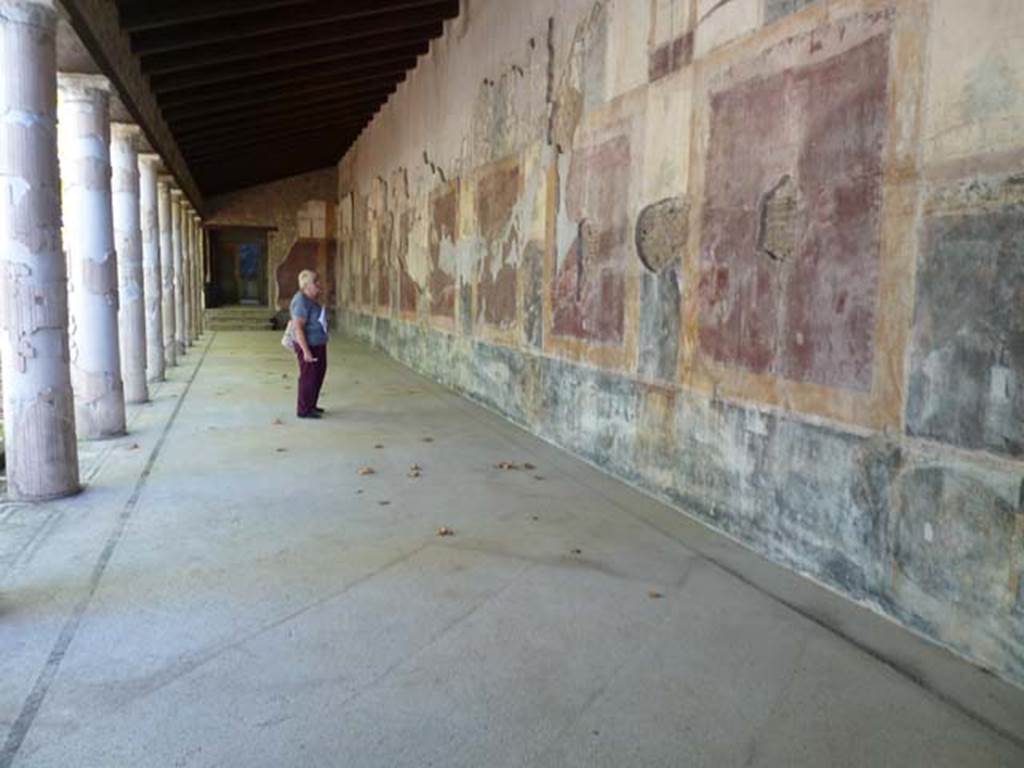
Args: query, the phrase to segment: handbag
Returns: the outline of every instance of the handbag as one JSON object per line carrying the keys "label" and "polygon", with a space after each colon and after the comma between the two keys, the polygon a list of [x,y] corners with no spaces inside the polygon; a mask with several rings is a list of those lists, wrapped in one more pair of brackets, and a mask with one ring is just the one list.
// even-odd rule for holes
{"label": "handbag", "polygon": [[296,347],[296,339],[294,331],[294,320],[289,320],[281,340],[281,345],[287,349],[294,351]]}

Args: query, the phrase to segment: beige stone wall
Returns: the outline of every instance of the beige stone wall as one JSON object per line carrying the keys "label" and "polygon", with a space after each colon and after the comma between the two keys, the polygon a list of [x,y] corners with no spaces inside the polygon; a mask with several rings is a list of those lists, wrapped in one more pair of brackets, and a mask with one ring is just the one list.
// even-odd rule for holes
{"label": "beige stone wall", "polygon": [[[268,235],[268,295],[274,307],[280,300],[274,275],[299,238],[329,236],[325,220],[328,211],[332,212],[331,231],[334,226],[333,215],[337,192],[337,170],[331,167],[207,199],[206,225],[215,226],[243,226],[272,228]],[[313,232],[318,221],[317,231],[324,230],[324,236]]]}
{"label": "beige stone wall", "polygon": [[339,235],[344,274],[340,294],[350,326],[403,360],[781,561],[875,608],[1019,683],[1024,683],[1024,120],[1024,5],[1016,0],[625,0],[464,0],[463,9],[338,166]]}

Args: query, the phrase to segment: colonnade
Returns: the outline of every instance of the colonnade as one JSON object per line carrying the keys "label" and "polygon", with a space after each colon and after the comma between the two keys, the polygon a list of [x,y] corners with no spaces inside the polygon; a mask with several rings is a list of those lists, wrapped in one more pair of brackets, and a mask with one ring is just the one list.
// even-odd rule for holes
{"label": "colonnade", "polygon": [[147,402],[150,384],[163,380],[167,368],[177,365],[202,332],[205,239],[200,217],[171,175],[162,174],[160,156],[139,153],[140,127],[110,121],[110,82],[103,76],[57,73],[55,49],[57,14],[52,0],[0,0],[0,336],[8,497],[19,500],[40,500],[73,494],[80,489],[76,439],[99,439],[126,434],[126,404]]}

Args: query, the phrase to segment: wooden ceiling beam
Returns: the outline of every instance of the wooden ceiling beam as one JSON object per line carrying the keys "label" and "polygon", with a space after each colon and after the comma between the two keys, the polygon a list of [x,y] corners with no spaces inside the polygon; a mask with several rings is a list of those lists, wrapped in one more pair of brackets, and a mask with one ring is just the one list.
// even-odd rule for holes
{"label": "wooden ceiling beam", "polygon": [[188,120],[223,114],[231,114],[241,109],[269,104],[301,104],[307,101],[329,95],[339,100],[349,100],[374,95],[388,96],[404,79],[404,75],[393,80],[383,79],[379,82],[339,85],[334,82],[297,88],[290,88],[279,87],[251,93],[244,93],[237,97],[163,109],[164,118],[172,125]]}
{"label": "wooden ceiling beam", "polygon": [[293,70],[287,73],[270,74],[232,81],[229,88],[214,84],[198,87],[191,90],[168,93],[160,98],[161,109],[170,112],[193,108],[208,108],[215,105],[229,104],[232,99],[248,100],[260,94],[271,100],[281,93],[298,92],[306,88],[338,87],[345,86],[355,88],[358,84],[346,81],[346,75],[353,69],[350,63],[346,62],[341,65],[324,66],[307,70]]}
{"label": "wooden ceiling beam", "polygon": [[183,23],[206,21],[232,15],[311,3],[311,0],[173,0],[118,0],[118,13],[121,26],[129,32],[179,25]]}
{"label": "wooden ceiling beam", "polygon": [[[377,29],[354,28],[351,22],[313,27],[299,34],[291,30],[263,35],[231,43],[217,43],[180,51],[152,54],[141,57],[142,69],[152,77],[178,72],[224,66],[244,67],[256,60],[265,63],[275,63],[294,66],[295,58],[307,63],[354,57],[362,54],[416,45],[439,36],[444,29],[435,11],[428,8],[410,11],[401,19],[390,22]],[[340,47],[339,42],[348,42]]]}
{"label": "wooden ceiling beam", "polygon": [[262,120],[314,118],[326,113],[333,114],[347,110],[355,114],[363,113],[367,111],[376,111],[386,100],[386,94],[350,100],[341,100],[333,99],[306,105],[267,105],[266,109],[241,112],[229,115],[221,115],[206,119],[201,122],[193,122],[174,126],[175,134],[184,140],[194,135],[201,135],[204,131],[215,130],[224,127],[234,127]]}
{"label": "wooden ceiling beam", "polygon": [[253,168],[255,159],[260,159],[260,165],[287,164],[291,161],[300,161],[311,157],[324,158],[324,164],[336,163],[340,156],[340,150],[355,137],[353,133],[331,133],[321,131],[308,133],[295,137],[294,142],[301,142],[302,145],[277,142],[276,148],[285,147],[288,151],[267,157],[267,144],[254,145],[240,149],[234,153],[223,153],[207,158],[196,165],[199,175],[209,175],[214,171],[225,176],[247,171]]}
{"label": "wooden ceiling beam", "polygon": [[235,147],[242,146],[255,141],[271,140],[317,129],[331,127],[351,128],[365,126],[375,114],[371,111],[361,113],[343,112],[321,115],[315,118],[306,117],[290,121],[281,121],[253,124],[240,128],[236,126],[228,127],[220,131],[194,135],[181,140],[182,149],[190,162],[195,158]]}
{"label": "wooden ceiling beam", "polygon": [[308,157],[289,165],[279,164],[263,167],[251,167],[246,171],[228,176],[222,172],[212,171],[208,181],[204,178],[204,186],[209,190],[208,194],[212,197],[271,182],[287,177],[324,169],[335,165],[334,159],[327,155]]}
{"label": "wooden ceiling beam", "polygon": [[283,30],[297,30],[330,22],[350,21],[353,25],[373,25],[381,16],[402,15],[413,8],[435,7],[439,17],[450,17],[458,14],[458,0],[344,0],[319,0],[307,4],[224,18],[222,23],[210,24],[203,22],[183,24],[172,27],[142,31],[132,35],[132,50],[139,55],[192,48],[208,43],[227,42]]}
{"label": "wooden ceiling beam", "polygon": [[[361,78],[372,78],[376,76],[401,74],[416,66],[417,57],[403,50],[397,53],[331,64],[330,68],[339,82],[356,82]],[[151,79],[151,85],[163,105],[163,96],[168,93],[185,91],[202,86],[214,86],[211,91],[220,90],[222,94],[234,93],[236,79],[222,79],[219,74],[198,71],[180,75],[170,74]],[[237,79],[246,82],[278,83],[286,85],[301,82],[304,75],[326,76],[327,68],[304,62],[293,69],[284,69],[266,73],[245,71],[238,74]]]}

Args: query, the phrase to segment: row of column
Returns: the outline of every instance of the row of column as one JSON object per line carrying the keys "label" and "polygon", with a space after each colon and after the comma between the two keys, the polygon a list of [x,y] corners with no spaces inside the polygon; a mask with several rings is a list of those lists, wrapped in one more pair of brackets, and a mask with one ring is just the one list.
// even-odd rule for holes
{"label": "row of column", "polygon": [[57,74],[55,48],[57,15],[51,0],[0,0],[0,356],[2,364],[8,497],[36,501],[75,493],[80,488],[76,441],[126,434],[125,404],[147,402],[150,383],[164,380],[166,367],[175,365],[201,333],[205,240],[199,216],[169,176],[159,174],[160,157],[139,152],[140,128],[109,121],[110,84],[103,76]]}

